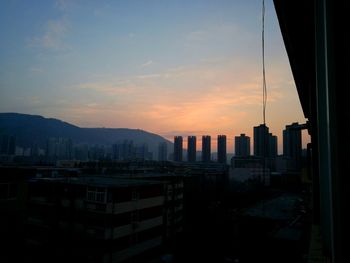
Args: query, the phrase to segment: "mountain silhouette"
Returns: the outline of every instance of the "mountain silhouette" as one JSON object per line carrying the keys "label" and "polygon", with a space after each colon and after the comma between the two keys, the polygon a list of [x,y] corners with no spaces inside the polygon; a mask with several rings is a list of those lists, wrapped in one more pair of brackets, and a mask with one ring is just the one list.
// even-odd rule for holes
{"label": "mountain silhouette", "polygon": [[16,145],[24,147],[29,147],[35,144],[45,148],[46,140],[51,137],[55,137],[70,138],[76,144],[84,143],[92,145],[109,145],[126,140],[132,140],[136,144],[141,144],[146,143],[151,151],[156,153],[160,142],[167,142],[169,151],[172,147],[172,143],[159,135],[138,129],[118,128],[82,128],[60,120],[52,118],[47,118],[37,115],[32,115],[16,113],[0,113],[0,134],[16,135]]}

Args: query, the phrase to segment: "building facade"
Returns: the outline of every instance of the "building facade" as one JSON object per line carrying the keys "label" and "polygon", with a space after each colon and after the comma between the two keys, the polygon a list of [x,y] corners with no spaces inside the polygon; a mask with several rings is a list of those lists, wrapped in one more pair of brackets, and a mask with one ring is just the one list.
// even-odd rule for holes
{"label": "building facade", "polygon": [[15,154],[16,144],[16,138],[15,136],[3,134],[3,135],[0,136],[0,154],[10,155],[14,155]]}
{"label": "building facade", "polygon": [[262,124],[258,126],[255,126],[254,129],[254,156],[259,157],[267,158],[268,157],[269,147],[269,129],[266,125]]}
{"label": "building facade", "polygon": [[196,136],[188,136],[187,154],[187,158],[188,162],[196,162]]}
{"label": "building facade", "polygon": [[158,161],[166,161],[168,160],[167,156],[168,154],[167,147],[167,143],[165,142],[160,142],[158,146]]}
{"label": "building facade", "polygon": [[163,182],[147,180],[138,180],[96,176],[85,177],[67,178],[58,177],[54,178],[38,178],[31,180],[29,190],[29,213],[27,221],[27,242],[35,244],[39,249],[40,256],[43,250],[52,253],[46,257],[57,257],[63,260],[72,259],[90,262],[124,262],[158,247],[162,244],[164,236],[164,210],[166,186]]}
{"label": "building facade", "polygon": [[182,162],[183,160],[183,140],[182,136],[175,136],[174,139],[174,161],[178,162]]}
{"label": "building facade", "polygon": [[277,136],[276,136],[271,133],[269,133],[269,151],[268,156],[271,158],[276,158],[278,155],[278,141]]}
{"label": "building facade", "polygon": [[302,139],[300,125],[297,123],[292,123],[291,125],[287,125],[285,129],[284,131],[283,129],[283,156],[288,159],[292,160],[293,164],[295,170],[299,170],[301,169],[301,165],[302,143]]}
{"label": "building facade", "polygon": [[227,146],[226,135],[218,135],[217,144],[218,162],[221,163],[226,164],[227,162]]}
{"label": "building facade", "polygon": [[203,162],[207,163],[211,161],[211,136],[207,135],[203,136],[202,137],[202,162]]}
{"label": "building facade", "polygon": [[245,135],[246,134],[240,134],[240,136],[235,136],[235,155],[241,157],[246,157],[250,156],[250,137]]}

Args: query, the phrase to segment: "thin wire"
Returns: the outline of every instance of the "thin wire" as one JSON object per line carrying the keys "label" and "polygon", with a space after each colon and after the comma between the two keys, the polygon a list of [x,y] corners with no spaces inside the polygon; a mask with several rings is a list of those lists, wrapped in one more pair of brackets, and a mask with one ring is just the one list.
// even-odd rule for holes
{"label": "thin wire", "polygon": [[266,125],[266,113],[267,95],[266,79],[265,68],[265,42],[264,38],[265,32],[265,1],[263,0],[262,3],[262,67],[263,81],[262,85],[263,93],[262,101],[263,107],[263,124]]}
{"label": "thin wire", "polygon": [[[262,98],[263,102],[263,118],[264,130],[266,127],[266,113],[267,93],[266,81],[265,70],[265,43],[264,39],[265,31],[265,2],[266,1],[262,0],[262,64],[263,84],[262,82],[263,96]],[[266,148],[266,138],[265,133],[264,131],[263,142],[263,186],[265,186],[266,158],[266,153],[267,155]],[[262,212],[264,216],[265,214],[265,203],[263,198],[262,203]]]}

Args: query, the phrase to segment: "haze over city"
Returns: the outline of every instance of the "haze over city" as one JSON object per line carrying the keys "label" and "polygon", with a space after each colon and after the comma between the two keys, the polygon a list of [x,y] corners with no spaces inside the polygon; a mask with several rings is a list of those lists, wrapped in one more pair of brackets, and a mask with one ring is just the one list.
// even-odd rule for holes
{"label": "haze over city", "polygon": [[[0,12],[0,26],[2,34],[0,45],[0,85],[1,89],[0,112],[18,112],[58,118],[82,127],[117,127],[138,128],[159,134],[172,141],[174,135],[212,135],[214,146],[217,134],[226,134],[228,138],[228,151],[232,153],[234,136],[244,133],[252,137],[253,127],[262,122],[261,105],[262,98],[261,81],[261,1],[100,1],[56,1],[38,1],[32,2],[2,1]],[[268,90],[267,123],[271,130],[279,139],[279,153],[282,148],[282,131],[286,125],[294,122],[305,123],[272,1],[267,1],[265,42],[266,68]],[[303,143],[309,140],[305,135]]]}
{"label": "haze over city", "polygon": [[349,105],[341,99],[348,96],[350,50],[346,44],[348,6],[343,1],[229,0],[1,0],[0,5],[0,240],[1,245],[0,262],[18,262],[175,263],[190,262],[349,263],[350,259],[347,239],[350,219],[348,211],[348,161],[350,145],[349,128]]}

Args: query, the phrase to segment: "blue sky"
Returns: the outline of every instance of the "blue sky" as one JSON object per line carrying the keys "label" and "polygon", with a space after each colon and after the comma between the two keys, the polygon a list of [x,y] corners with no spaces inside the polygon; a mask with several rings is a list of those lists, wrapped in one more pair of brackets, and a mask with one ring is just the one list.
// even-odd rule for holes
{"label": "blue sky", "polygon": [[[3,0],[0,9],[0,30],[1,34],[0,49],[0,111],[36,114],[57,118],[85,127],[118,127],[141,128],[170,138],[175,135],[227,134],[230,138],[242,132],[252,135],[252,127],[261,122],[261,1],[218,0],[214,1],[174,1],[133,0],[117,1],[36,1]],[[274,10],[272,1],[266,1],[266,58],[268,93],[267,122],[272,132],[278,135],[281,143],[281,131],[285,125],[295,121],[304,122],[303,116]]]}

